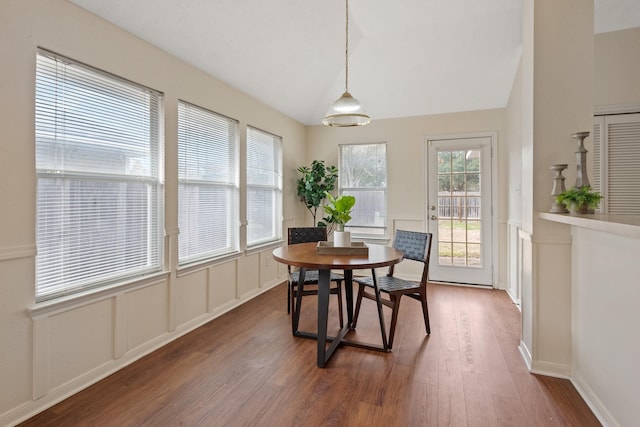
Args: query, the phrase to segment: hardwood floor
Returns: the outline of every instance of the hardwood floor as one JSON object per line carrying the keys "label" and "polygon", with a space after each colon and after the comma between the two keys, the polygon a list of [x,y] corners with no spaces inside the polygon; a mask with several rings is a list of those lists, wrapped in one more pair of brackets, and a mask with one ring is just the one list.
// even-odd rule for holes
{"label": "hardwood floor", "polygon": [[[600,426],[598,422],[569,381],[529,374],[519,353],[520,314],[505,292],[429,284],[429,301],[432,335],[426,336],[418,302],[403,298],[393,352],[382,353],[351,347],[339,348],[324,370],[316,367],[316,341],[292,337],[289,317],[286,312],[286,285],[281,285],[192,332],[27,421],[22,426],[421,426]],[[372,342],[380,342],[374,303],[364,300],[357,332],[358,338]],[[315,297],[305,297],[300,329],[315,329]],[[337,329],[336,297],[331,296],[330,328]]]}

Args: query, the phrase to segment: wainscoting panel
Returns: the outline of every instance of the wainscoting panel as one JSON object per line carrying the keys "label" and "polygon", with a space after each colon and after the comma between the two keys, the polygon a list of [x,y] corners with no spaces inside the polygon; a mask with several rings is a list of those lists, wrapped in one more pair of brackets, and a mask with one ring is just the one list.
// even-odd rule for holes
{"label": "wainscoting panel", "polygon": [[237,298],[237,263],[236,259],[231,261],[216,265],[209,268],[207,280],[208,288],[208,312],[211,313],[217,308],[232,304]]}
{"label": "wainscoting panel", "polygon": [[260,262],[260,252],[249,254],[245,257],[238,259],[238,275],[237,298],[241,299],[257,292],[260,287],[259,281],[260,269],[259,270]]}
{"label": "wainscoting panel", "polygon": [[48,357],[47,364],[49,388],[53,390],[76,378],[86,372],[111,360],[113,355],[113,313],[111,300],[102,300],[92,304],[90,304],[54,315],[49,318],[48,335]]}
{"label": "wainscoting panel", "polygon": [[202,269],[180,277],[176,281],[175,289],[176,299],[177,324],[182,325],[193,319],[208,313],[207,297],[208,293],[208,269]]}
{"label": "wainscoting panel", "polygon": [[515,223],[509,222],[507,225],[507,241],[508,247],[507,252],[508,256],[507,275],[508,279],[507,282],[506,290],[508,294],[519,307],[521,303],[521,259],[522,255],[521,246],[521,242],[519,238],[520,225]]}

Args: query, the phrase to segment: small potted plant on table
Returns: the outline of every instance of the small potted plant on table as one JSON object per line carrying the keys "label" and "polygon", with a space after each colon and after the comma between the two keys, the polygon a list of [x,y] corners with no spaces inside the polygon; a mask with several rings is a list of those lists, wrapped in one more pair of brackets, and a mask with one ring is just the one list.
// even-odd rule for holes
{"label": "small potted plant on table", "polygon": [[[344,228],[347,222],[351,220],[351,212],[356,200],[354,196],[344,195],[334,198],[330,193],[326,193],[326,197],[329,201],[329,203],[323,207],[327,216],[323,218],[325,225],[336,225],[337,229],[334,233],[334,246],[339,247],[347,247],[351,246],[351,239],[350,232],[344,231]],[[318,224],[323,226],[323,223]]]}

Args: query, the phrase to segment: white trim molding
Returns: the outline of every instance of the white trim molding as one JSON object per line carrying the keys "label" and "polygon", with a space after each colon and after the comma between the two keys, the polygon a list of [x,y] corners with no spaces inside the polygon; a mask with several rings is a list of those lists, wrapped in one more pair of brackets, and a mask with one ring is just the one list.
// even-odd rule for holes
{"label": "white trim molding", "polygon": [[37,253],[36,246],[35,244],[31,244],[27,245],[23,245],[7,247],[0,247],[0,261],[4,261],[24,258],[35,257]]}
{"label": "white trim molding", "polygon": [[597,116],[604,115],[623,114],[636,113],[640,112],[640,104],[634,103],[630,103],[626,104],[615,104],[595,106],[594,109],[594,115]]}

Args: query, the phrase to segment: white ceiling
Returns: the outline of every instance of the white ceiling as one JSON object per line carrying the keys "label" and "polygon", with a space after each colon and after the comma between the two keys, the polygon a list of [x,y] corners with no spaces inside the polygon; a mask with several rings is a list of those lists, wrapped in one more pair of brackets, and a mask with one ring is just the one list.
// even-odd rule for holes
{"label": "white ceiling", "polygon": [[[204,71],[304,124],[319,124],[329,106],[344,90],[345,0],[70,0],[76,4]],[[360,100],[373,120],[377,119],[505,107],[521,52],[521,0],[350,0],[349,5],[349,91]],[[640,26],[640,0],[595,0],[595,32],[604,32]]]}

